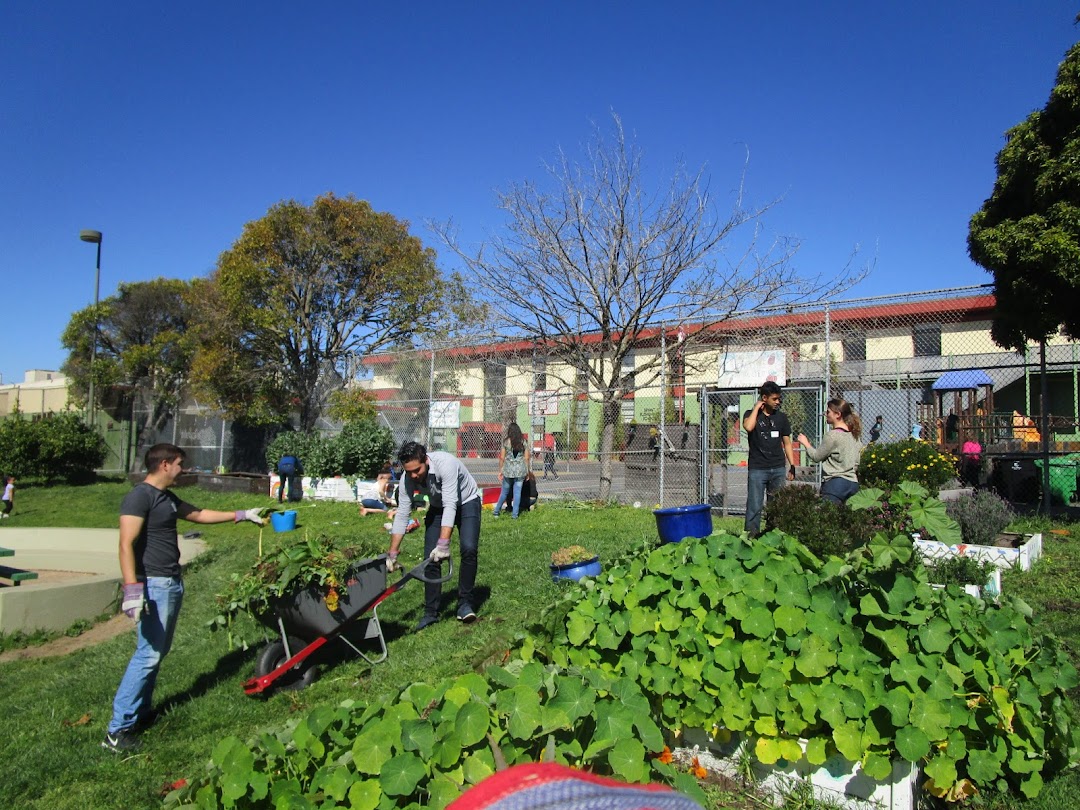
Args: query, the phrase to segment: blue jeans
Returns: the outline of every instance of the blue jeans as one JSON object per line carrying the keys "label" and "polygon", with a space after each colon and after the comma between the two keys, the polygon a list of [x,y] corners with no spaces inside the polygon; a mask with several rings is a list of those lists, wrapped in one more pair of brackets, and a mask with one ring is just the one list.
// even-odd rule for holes
{"label": "blue jeans", "polygon": [[[482,499],[478,497],[459,506],[455,523],[458,529],[458,541],[460,552],[460,560],[458,568],[458,605],[466,604],[475,609],[473,593],[477,569]],[[440,534],[443,514],[441,509],[428,511],[425,517],[425,557],[429,557],[436,546]],[[425,615],[438,616],[441,598],[441,583],[425,583]],[[425,576],[432,579],[439,577],[441,573],[439,564],[429,564],[425,569]]]}
{"label": "blue jeans", "polygon": [[846,500],[856,493],[860,488],[858,483],[839,477],[834,477],[824,480],[820,489],[820,494],[823,499],[838,504],[844,504]]}
{"label": "blue jeans", "polygon": [[524,478],[508,478],[504,477],[502,480],[500,495],[493,508],[494,515],[498,516],[502,508],[508,502],[508,497],[512,489],[513,493],[512,508],[512,517],[516,519],[519,515],[522,490]]}
{"label": "blue jeans", "polygon": [[161,662],[170,649],[184,594],[184,587],[180,577],[148,577],[146,581],[146,610],[137,626],[137,644],[114,698],[113,715],[107,731],[113,734],[121,730],[130,728],[151,710],[153,694]]}
{"label": "blue jeans", "polygon": [[765,500],[766,491],[773,494],[786,484],[788,467],[782,466],[768,469],[749,469],[746,511],[744,527],[747,532],[753,536],[760,534],[760,522]]}

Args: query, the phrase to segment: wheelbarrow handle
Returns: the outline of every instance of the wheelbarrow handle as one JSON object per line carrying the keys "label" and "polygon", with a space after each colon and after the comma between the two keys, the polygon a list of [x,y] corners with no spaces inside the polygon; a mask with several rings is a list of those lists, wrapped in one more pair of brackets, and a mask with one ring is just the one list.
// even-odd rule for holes
{"label": "wheelbarrow handle", "polygon": [[[432,562],[430,558],[426,558],[420,563],[408,572],[403,574],[402,579],[413,578],[425,583],[434,584],[441,584],[445,583],[451,579],[453,574],[453,564],[452,559],[448,557],[444,560],[447,564],[447,573],[439,578],[428,578],[426,575],[426,568]],[[441,571],[441,562],[439,562],[440,567]]]}

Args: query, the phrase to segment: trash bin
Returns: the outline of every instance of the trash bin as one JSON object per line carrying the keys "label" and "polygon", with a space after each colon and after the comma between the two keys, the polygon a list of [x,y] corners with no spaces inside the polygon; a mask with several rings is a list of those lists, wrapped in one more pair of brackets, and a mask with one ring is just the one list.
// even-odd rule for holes
{"label": "trash bin", "polygon": [[[1074,499],[1077,487],[1077,470],[1076,463],[1068,458],[1054,457],[1049,460],[1049,487],[1053,502],[1067,505]],[[1043,480],[1043,459],[1036,459],[1035,463],[1038,469],[1039,481]]]}
{"label": "trash bin", "polygon": [[1006,500],[1016,503],[1033,503],[1038,501],[1039,493],[1039,472],[1035,464],[1035,460],[1027,457],[1007,455],[994,457],[991,482],[994,489]]}

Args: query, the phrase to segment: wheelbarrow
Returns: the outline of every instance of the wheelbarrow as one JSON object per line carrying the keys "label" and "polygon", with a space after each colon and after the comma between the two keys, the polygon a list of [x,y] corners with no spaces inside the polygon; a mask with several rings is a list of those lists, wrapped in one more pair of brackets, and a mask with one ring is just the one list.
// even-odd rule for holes
{"label": "wheelbarrow", "polygon": [[[414,568],[404,573],[397,582],[386,587],[386,554],[359,562],[352,570],[336,609],[333,613],[325,605],[325,595],[319,586],[312,585],[293,596],[276,600],[271,612],[259,616],[261,623],[280,632],[280,639],[272,642],[263,649],[256,664],[256,676],[245,682],[243,688],[247,695],[260,694],[271,688],[298,690],[310,685],[317,678],[318,670],[308,659],[331,640],[339,639],[369,663],[376,664],[386,659],[388,652],[377,610],[379,604],[414,579],[427,583],[445,583],[453,576],[453,565],[449,558],[446,575],[436,579],[429,579],[424,572],[430,561],[426,558]],[[377,641],[379,652],[370,657],[345,635],[346,628],[369,611],[371,615],[367,620],[361,639]]]}

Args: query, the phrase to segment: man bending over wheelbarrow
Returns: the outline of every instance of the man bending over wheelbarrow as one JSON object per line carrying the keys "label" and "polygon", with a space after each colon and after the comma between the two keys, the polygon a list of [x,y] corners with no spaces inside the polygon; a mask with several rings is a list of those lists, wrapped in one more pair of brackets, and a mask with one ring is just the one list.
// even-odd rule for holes
{"label": "man bending over wheelbarrow", "polygon": [[260,509],[217,511],[199,508],[183,501],[169,490],[182,472],[185,453],[177,446],[163,443],[152,446],[145,455],[146,478],[125,496],[121,504],[119,524],[119,558],[123,584],[122,611],[136,623],[136,648],[115,695],[112,715],[102,747],[119,753],[139,747],[138,733],[153,723],[152,697],[161,662],[170,648],[184,592],[181,574],[177,518],[200,524],[249,521],[263,526],[265,520]]}
{"label": "man bending over wheelbarrow", "polygon": [[[387,568],[391,573],[400,567],[397,561],[401,541],[408,528],[411,515],[414,492],[427,496],[429,505],[425,518],[425,555],[430,561],[424,575],[433,580],[439,577],[439,562],[450,557],[450,541],[455,525],[459,528],[460,557],[457,619],[465,623],[476,620],[473,591],[476,578],[482,502],[481,494],[474,478],[460,461],[449,453],[438,451],[427,452],[425,446],[414,441],[407,441],[398,451],[398,460],[403,464],[404,474],[399,482],[398,509],[392,526],[390,547],[387,557]],[[441,596],[441,584],[428,582],[425,586],[425,611],[415,630],[421,630],[438,621]]]}

